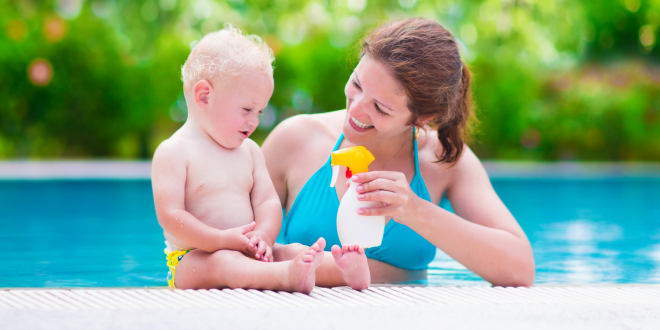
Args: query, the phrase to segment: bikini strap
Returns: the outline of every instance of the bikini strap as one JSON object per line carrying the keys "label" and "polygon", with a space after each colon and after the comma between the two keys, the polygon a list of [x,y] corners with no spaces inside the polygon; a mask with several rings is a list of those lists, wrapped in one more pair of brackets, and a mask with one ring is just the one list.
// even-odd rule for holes
{"label": "bikini strap", "polygon": [[[339,150],[338,149],[342,142],[344,137],[343,132],[342,132],[335,145],[333,148],[332,152],[337,151],[335,150]],[[331,163],[332,155],[330,155],[326,163],[326,165],[329,165]]]}
{"label": "bikini strap", "polygon": [[419,174],[420,173],[418,155],[418,146],[416,138],[415,140],[416,127],[413,127],[413,135],[414,147],[414,151],[415,171],[415,175]]}
{"label": "bikini strap", "polygon": [[337,141],[332,151],[337,151],[340,145],[343,140],[344,137],[343,132],[340,135],[340,136]]}

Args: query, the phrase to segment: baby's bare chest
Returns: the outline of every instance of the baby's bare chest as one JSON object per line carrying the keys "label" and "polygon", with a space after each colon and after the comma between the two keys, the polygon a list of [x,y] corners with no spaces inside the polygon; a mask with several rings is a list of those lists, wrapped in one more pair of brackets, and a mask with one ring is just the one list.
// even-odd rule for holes
{"label": "baby's bare chest", "polygon": [[252,158],[248,150],[237,150],[208,150],[194,153],[188,162],[186,185],[186,199],[218,196],[226,194],[236,194],[248,197],[253,187],[253,163]]}

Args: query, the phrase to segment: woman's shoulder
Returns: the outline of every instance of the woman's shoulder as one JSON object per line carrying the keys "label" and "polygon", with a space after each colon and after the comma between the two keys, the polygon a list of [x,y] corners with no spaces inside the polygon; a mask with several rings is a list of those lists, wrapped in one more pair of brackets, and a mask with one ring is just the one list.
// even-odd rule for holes
{"label": "woman's shoulder", "polygon": [[437,136],[437,131],[430,129],[420,131],[420,139],[418,140],[419,158],[420,170],[425,178],[428,177],[435,181],[442,181],[445,185],[449,185],[453,179],[458,179],[460,176],[474,174],[475,170],[480,173],[483,167],[480,161],[468,145],[464,145],[461,155],[454,164],[437,163],[438,157],[443,154],[444,149]]}
{"label": "woman's shoulder", "polygon": [[277,145],[277,149],[284,151],[288,149],[297,149],[303,147],[312,145],[315,143],[328,140],[336,140],[341,132],[341,127],[343,120],[343,112],[346,110],[341,110],[326,113],[314,114],[301,114],[286,119],[277,125],[269,135],[264,143],[264,146],[273,145]]}

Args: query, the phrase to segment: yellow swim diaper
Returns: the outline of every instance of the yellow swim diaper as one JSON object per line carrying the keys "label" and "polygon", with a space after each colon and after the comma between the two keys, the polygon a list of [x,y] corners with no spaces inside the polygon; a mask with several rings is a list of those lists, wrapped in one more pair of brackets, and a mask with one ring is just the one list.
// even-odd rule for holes
{"label": "yellow swim diaper", "polygon": [[179,250],[167,252],[170,250],[166,249],[164,251],[166,255],[167,263],[169,270],[167,280],[169,288],[174,289],[175,287],[174,281],[176,274],[176,268],[181,260],[187,253],[192,250]]}

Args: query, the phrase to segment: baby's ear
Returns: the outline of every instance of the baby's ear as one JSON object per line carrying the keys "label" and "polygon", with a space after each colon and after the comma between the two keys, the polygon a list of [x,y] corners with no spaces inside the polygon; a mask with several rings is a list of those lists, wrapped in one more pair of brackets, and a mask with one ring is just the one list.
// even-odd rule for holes
{"label": "baby's ear", "polygon": [[213,90],[212,85],[206,80],[200,80],[195,84],[194,89],[194,97],[196,105],[200,109],[206,109],[209,103],[210,96]]}

